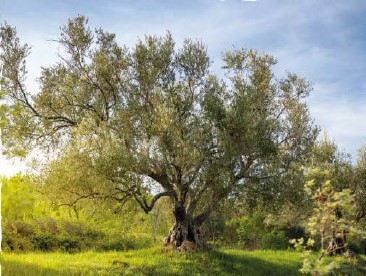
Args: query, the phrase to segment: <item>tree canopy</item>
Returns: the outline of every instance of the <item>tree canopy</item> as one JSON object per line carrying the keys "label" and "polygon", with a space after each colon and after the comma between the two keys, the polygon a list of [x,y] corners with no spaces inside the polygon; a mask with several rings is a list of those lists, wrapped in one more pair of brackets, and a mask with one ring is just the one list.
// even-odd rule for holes
{"label": "tree canopy", "polygon": [[[223,53],[225,78],[221,79],[210,69],[211,61],[206,47],[201,41],[188,39],[178,48],[169,32],[163,37],[147,36],[131,48],[118,45],[115,35],[99,29],[93,31],[88,25],[88,19],[80,15],[61,28],[61,35],[56,41],[62,48],[58,63],[43,68],[39,79],[40,91],[29,91],[25,85],[26,71],[25,62],[30,50],[29,46],[20,42],[15,29],[6,24],[1,27],[0,58],[3,68],[3,97],[5,103],[1,110],[1,126],[4,131],[4,145],[8,153],[22,155],[36,148],[54,157],[44,175],[44,182],[50,181],[60,164],[69,171],[69,179],[53,177],[53,186],[73,195],[74,202],[78,197],[111,196],[120,202],[133,197],[145,212],[151,211],[156,201],[163,197],[169,197],[176,220],[167,241],[178,247],[186,240],[198,243],[199,227],[208,217],[220,201],[231,195],[240,187],[255,187],[271,191],[280,181],[272,181],[288,178],[288,169],[295,164],[302,164],[307,160],[318,131],[311,120],[305,100],[311,89],[307,81],[297,75],[289,73],[285,78],[275,78],[273,68],[277,61],[270,55],[247,49],[237,49]],[[77,173],[73,164],[80,164],[88,174]]]}

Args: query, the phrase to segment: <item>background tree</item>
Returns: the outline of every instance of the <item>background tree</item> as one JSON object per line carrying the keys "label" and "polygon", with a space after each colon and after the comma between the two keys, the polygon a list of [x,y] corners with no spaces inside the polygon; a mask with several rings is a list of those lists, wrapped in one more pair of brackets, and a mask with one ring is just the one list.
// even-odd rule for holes
{"label": "background tree", "polygon": [[[150,212],[161,197],[169,197],[175,222],[165,242],[178,248],[186,241],[194,242],[198,247],[204,247],[205,242],[200,226],[223,199],[231,195],[238,187],[249,186],[260,183],[267,188],[276,184],[272,179],[284,174],[293,163],[307,158],[317,133],[309,116],[308,109],[304,100],[311,89],[304,79],[292,74],[283,79],[275,79],[271,67],[277,62],[273,57],[250,50],[234,50],[223,54],[225,80],[219,80],[209,69],[211,63],[206,48],[201,42],[187,39],[179,49],[175,48],[173,39],[169,33],[164,37],[146,36],[144,41],[139,40],[134,48],[120,47],[117,43],[114,35],[99,29],[92,31],[82,15],[66,23],[61,30],[61,35],[57,41],[63,48],[59,62],[52,66],[42,69],[39,92],[28,91],[24,84],[26,75],[25,60],[29,52],[29,47],[20,43],[14,28],[7,25],[1,27],[1,61],[3,65],[5,98],[7,106],[3,122],[6,147],[9,153],[22,154],[34,148],[48,152],[53,159],[64,158],[71,152],[74,159],[80,158],[91,169],[89,177],[98,174],[98,178],[84,177],[83,182],[93,181],[110,184],[112,194],[118,201],[127,197],[135,199],[145,212]],[[78,180],[74,188],[82,186]],[[150,198],[149,191],[155,195]]]}
{"label": "background tree", "polygon": [[352,189],[355,195],[357,207],[357,220],[360,221],[365,219],[366,215],[366,194],[365,196],[366,188],[366,153],[365,146],[364,146],[359,149],[358,154],[358,158],[355,165],[355,174],[353,184],[351,189]]}
{"label": "background tree", "polygon": [[[307,180],[304,185],[305,192],[314,202],[315,206],[311,215],[308,220],[307,227],[310,233],[310,238],[305,241],[304,238],[290,240],[297,249],[305,249],[303,267],[299,270],[303,273],[309,273],[313,275],[328,275],[340,267],[343,261],[339,258],[330,260],[323,258],[325,254],[335,256],[339,254],[343,254],[348,257],[354,256],[348,249],[347,239],[351,234],[355,235],[363,235],[353,219],[355,210],[354,205],[354,197],[349,189],[344,189],[338,192],[328,178],[333,177],[330,171],[318,167],[314,167],[307,172]],[[314,255],[310,250],[315,244],[317,239],[320,239],[320,249],[319,256]]]}
{"label": "background tree", "polygon": [[7,222],[8,218],[16,219],[15,218],[31,217],[34,206],[34,193],[29,185],[26,185],[30,182],[29,177],[23,177],[18,174],[9,179],[5,178],[1,178],[2,184],[2,191],[3,195],[2,202],[2,213],[7,214],[4,218],[4,222]]}
{"label": "background tree", "polygon": [[332,186],[338,191],[345,189],[350,188],[352,184],[353,175],[354,171],[350,155],[340,151],[337,146],[332,140],[331,142],[325,133],[322,139],[316,142],[313,147],[311,157],[309,161],[308,167],[317,167],[322,170],[328,170],[328,180],[332,181]]}

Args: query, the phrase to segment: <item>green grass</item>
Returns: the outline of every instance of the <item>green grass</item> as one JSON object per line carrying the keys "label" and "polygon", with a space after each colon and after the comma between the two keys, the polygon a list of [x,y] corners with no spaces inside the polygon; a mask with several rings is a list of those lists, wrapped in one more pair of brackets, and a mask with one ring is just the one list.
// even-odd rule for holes
{"label": "green grass", "polygon": [[[301,266],[301,253],[286,251],[255,251],[251,252],[236,250],[221,250],[217,251],[192,253],[162,252],[160,247],[124,252],[89,252],[73,254],[57,253],[31,253],[23,254],[3,253],[1,258],[2,268],[2,275],[7,276],[60,275],[252,275],[299,275],[298,270]],[[348,275],[365,275],[366,269],[366,258],[363,257],[357,268],[347,270]]]}

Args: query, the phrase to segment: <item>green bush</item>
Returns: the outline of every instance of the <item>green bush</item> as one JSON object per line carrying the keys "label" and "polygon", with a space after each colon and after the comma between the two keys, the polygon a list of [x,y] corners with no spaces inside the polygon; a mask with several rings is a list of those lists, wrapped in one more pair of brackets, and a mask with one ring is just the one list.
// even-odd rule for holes
{"label": "green bush", "polygon": [[29,222],[33,223],[40,233],[46,233],[52,235],[56,235],[60,233],[60,230],[57,224],[57,222],[55,218],[53,218],[50,216],[45,215],[44,217],[38,218],[33,220],[29,220]]}
{"label": "green bush", "polygon": [[[162,241],[161,233],[167,234],[171,221],[165,215],[169,209],[164,207],[170,202],[160,201],[153,213],[146,215],[135,202],[127,202],[120,211],[116,212],[119,203],[114,201],[92,202],[83,202],[74,208],[77,209],[77,217],[75,210],[67,207],[55,207],[50,205],[49,199],[38,193],[34,192],[35,187],[39,188],[37,183],[30,178],[18,175],[9,179],[3,179],[2,191],[4,196],[2,198],[2,209],[3,219],[2,223],[3,237],[2,249],[6,251],[52,251],[75,252],[86,250],[124,250],[144,248],[152,245],[154,240]],[[94,208],[99,204],[105,204],[104,208]]]}
{"label": "green bush", "polygon": [[12,223],[13,230],[14,229],[18,235],[22,236],[27,237],[31,236],[35,234],[35,227],[31,223],[23,221],[17,220]]}
{"label": "green bush", "polygon": [[360,251],[360,253],[365,255],[366,253],[366,239],[362,239],[360,242],[361,253]]}
{"label": "green bush", "polygon": [[3,221],[3,233],[2,231],[3,236],[2,249],[6,251],[26,251],[33,250],[34,248],[31,238],[34,233],[34,227],[26,222],[16,220],[11,222],[7,221]]}
{"label": "green bush", "polygon": [[290,245],[289,240],[296,238],[305,237],[307,236],[303,227],[299,225],[292,225],[284,226],[278,225],[276,226],[265,223],[265,216],[262,212],[258,211],[249,216],[245,216],[228,221],[225,226],[225,229],[222,236],[224,244],[232,246],[234,241],[242,248],[251,250],[258,249],[287,249]]}
{"label": "green bush", "polygon": [[83,236],[83,226],[79,223],[71,221],[63,220],[60,223],[60,228],[66,233],[70,236],[79,236],[79,237]]}
{"label": "green bush", "polygon": [[32,242],[29,238],[20,236],[18,235],[12,235],[4,234],[3,236],[2,249],[5,251],[16,251],[14,252],[23,251],[30,251],[34,249],[34,246]]}
{"label": "green bush", "polygon": [[32,242],[36,250],[45,251],[49,251],[53,250],[57,247],[58,243],[58,241],[56,237],[52,235],[48,234],[42,234],[38,234],[37,235],[33,237]]}
{"label": "green bush", "polygon": [[347,245],[348,243],[348,248],[354,252],[358,254],[366,254],[366,240],[359,237],[356,237],[352,236],[354,237],[349,237],[348,240]]}
{"label": "green bush", "polygon": [[220,238],[220,242],[223,244],[230,244],[231,246],[240,244],[239,243],[239,239],[237,231],[238,228],[240,223],[239,222],[236,218],[235,220],[231,220],[226,222],[225,225],[223,232]]}
{"label": "green bush", "polygon": [[261,240],[261,248],[264,249],[280,250],[287,249],[289,245],[289,240],[286,236],[285,232],[281,230],[275,229],[271,231],[271,232],[264,235],[263,236]]}
{"label": "green bush", "polygon": [[264,216],[259,213],[255,213],[250,217],[245,217],[240,220],[238,227],[236,232],[238,237],[239,245],[247,249],[260,249],[261,240],[263,236],[268,231],[268,227],[264,223]]}
{"label": "green bush", "polygon": [[222,237],[225,230],[225,219],[222,214],[218,213],[214,213],[214,214],[210,216],[208,220],[204,223],[204,232],[206,233],[208,241],[211,242],[216,243],[220,242],[220,238]]}
{"label": "green bush", "polygon": [[291,225],[282,228],[285,233],[286,236],[289,240],[294,239],[298,239],[303,238],[308,236],[306,232],[304,227],[300,225]]}
{"label": "green bush", "polygon": [[58,246],[61,250],[66,252],[73,253],[77,252],[81,250],[80,240],[74,237],[62,237],[59,239]]}

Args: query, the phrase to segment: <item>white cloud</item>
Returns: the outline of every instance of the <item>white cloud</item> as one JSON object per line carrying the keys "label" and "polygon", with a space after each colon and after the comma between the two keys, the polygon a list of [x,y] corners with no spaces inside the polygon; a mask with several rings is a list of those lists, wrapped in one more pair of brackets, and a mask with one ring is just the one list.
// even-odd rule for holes
{"label": "white cloud", "polygon": [[362,144],[366,142],[366,98],[349,98],[345,95],[337,97],[331,90],[333,88],[327,89],[319,85],[314,88],[314,95],[320,88],[323,94],[318,97],[314,96],[311,97],[309,103],[311,115],[315,118],[317,124],[321,126],[322,130],[327,132],[328,136],[335,141],[339,148],[351,154],[355,160],[357,154],[357,150]]}

